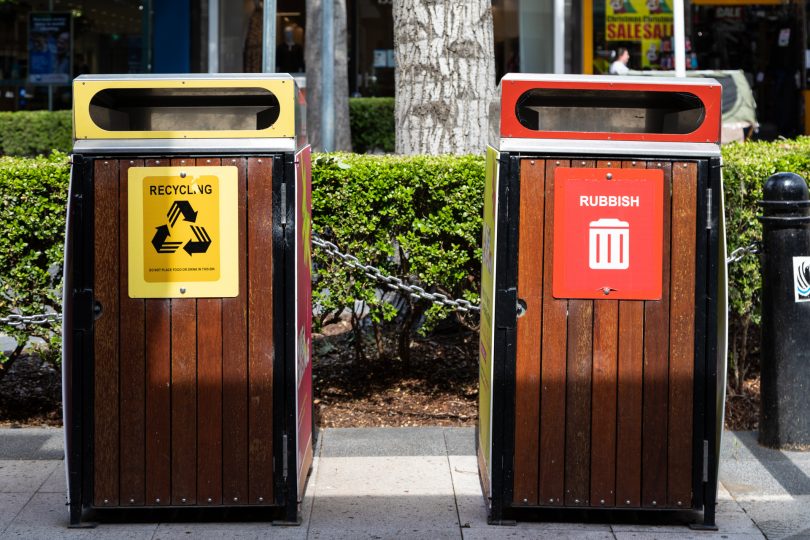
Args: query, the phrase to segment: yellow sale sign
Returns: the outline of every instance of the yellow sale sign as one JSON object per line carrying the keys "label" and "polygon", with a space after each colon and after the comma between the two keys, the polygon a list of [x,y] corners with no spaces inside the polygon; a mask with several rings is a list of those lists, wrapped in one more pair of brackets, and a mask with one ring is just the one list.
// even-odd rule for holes
{"label": "yellow sale sign", "polygon": [[658,41],[673,35],[673,15],[670,0],[606,0],[606,24],[605,33],[607,41]]}

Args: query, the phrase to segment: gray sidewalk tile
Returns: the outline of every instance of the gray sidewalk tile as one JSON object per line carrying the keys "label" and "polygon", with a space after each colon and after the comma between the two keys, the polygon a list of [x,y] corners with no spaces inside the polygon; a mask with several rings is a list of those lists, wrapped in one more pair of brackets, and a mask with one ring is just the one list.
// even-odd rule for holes
{"label": "gray sidewalk tile", "polygon": [[769,539],[784,538],[810,538],[810,496],[803,496],[789,500],[767,501],[746,500],[739,503],[758,527]]}
{"label": "gray sidewalk tile", "polygon": [[475,428],[444,428],[444,434],[448,456],[476,456]]}
{"label": "gray sidewalk tile", "polygon": [[63,461],[58,461],[52,473],[48,477],[39,489],[38,492],[43,493],[57,493],[66,494],[67,490],[66,485],[66,473],[64,463]]}
{"label": "gray sidewalk tile", "polygon": [[328,429],[321,432],[324,436],[322,453],[322,457],[349,457],[412,456],[444,456],[446,452],[443,429],[439,427],[428,427],[426,428],[338,428]]}
{"label": "gray sidewalk tile", "polygon": [[44,461],[2,460],[0,463],[0,493],[24,493],[33,494],[40,488],[48,477],[60,463],[53,461]]}
{"label": "gray sidewalk tile", "polygon": [[462,526],[477,527],[487,527],[487,514],[484,497],[481,490],[478,472],[477,458],[473,456],[460,456],[452,455],[448,458],[458,511],[459,521]]}
{"label": "gray sidewalk tile", "polygon": [[113,540],[123,539],[142,540],[150,540],[157,526],[153,524],[100,524],[96,529],[68,529],[68,514],[64,496],[56,493],[43,493],[34,495],[9,525],[4,534],[4,538],[23,538],[27,540],[82,539],[97,539],[101,538]]}
{"label": "gray sidewalk tile", "polygon": [[0,438],[4,442],[0,447],[0,460],[60,460],[64,458],[63,445],[63,432],[61,428],[22,428],[18,429],[2,428],[0,432]]}
{"label": "gray sidewalk tile", "polygon": [[305,540],[307,536],[307,529],[306,525],[294,526],[275,526],[268,522],[235,522],[233,523],[180,523],[160,524],[154,534],[153,540],[177,540],[182,539],[187,540],[191,539],[198,540],[256,540],[266,538],[271,538],[281,540]]}
{"label": "gray sidewalk tile", "polygon": [[14,518],[22,509],[31,497],[29,494],[19,493],[0,493],[0,536],[5,531]]}
{"label": "gray sidewalk tile", "polygon": [[510,539],[519,540],[523,539],[528,540],[534,540],[545,537],[557,540],[614,540],[614,535],[609,531],[590,531],[573,529],[565,530],[546,530],[518,527],[502,527],[492,526],[486,529],[462,529],[463,540],[491,540]]}
{"label": "gray sidewalk tile", "polygon": [[762,540],[763,536],[760,534],[752,535],[750,534],[724,533],[716,531],[690,531],[688,532],[660,532],[656,533],[640,532],[616,532],[614,537],[618,540],[707,540],[711,539],[734,540]]}
{"label": "gray sidewalk tile", "polygon": [[387,540],[391,539],[408,540],[461,540],[461,534],[457,528],[433,529],[424,529],[406,528],[402,529],[386,528],[372,528],[360,531],[356,530],[346,530],[337,528],[315,528],[311,529],[308,536],[309,540]]}

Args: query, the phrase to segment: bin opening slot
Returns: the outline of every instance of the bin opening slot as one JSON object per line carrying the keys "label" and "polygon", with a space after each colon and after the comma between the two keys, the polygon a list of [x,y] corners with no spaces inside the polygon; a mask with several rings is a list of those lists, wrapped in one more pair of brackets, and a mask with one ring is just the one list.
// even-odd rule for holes
{"label": "bin opening slot", "polygon": [[237,87],[233,88],[169,88],[105,89],[94,95],[90,103],[90,117],[98,127],[107,131],[198,131],[261,130],[268,128],[277,121],[280,113],[279,101],[273,93],[264,88]]}
{"label": "bin opening slot", "polygon": [[705,105],[696,95],[686,92],[610,90],[586,90],[532,89],[523,94],[517,101],[516,114],[518,121],[526,128],[539,131],[568,132],[650,133],[659,134],[687,134],[696,130],[702,123],[705,117]]}

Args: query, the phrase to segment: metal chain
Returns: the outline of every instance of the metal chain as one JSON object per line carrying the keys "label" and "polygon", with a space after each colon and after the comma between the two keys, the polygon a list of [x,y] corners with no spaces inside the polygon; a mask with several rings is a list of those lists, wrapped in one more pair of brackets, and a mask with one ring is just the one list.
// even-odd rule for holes
{"label": "metal chain", "polygon": [[355,256],[341,252],[337,246],[333,243],[322,239],[316,235],[312,235],[312,243],[331,256],[341,260],[347,266],[359,270],[367,277],[380,283],[391,289],[402,292],[411,298],[417,300],[421,299],[462,312],[480,312],[480,307],[463,299],[451,299],[442,293],[431,293],[418,286],[409,284],[394,276],[387,275],[374,266],[362,264]]}
{"label": "metal chain", "polygon": [[26,315],[21,315],[13,314],[6,317],[0,317],[0,325],[7,325],[16,328],[21,328],[32,325],[48,325],[54,323],[61,322],[62,318],[62,315],[58,313],[40,313],[42,314]]}
{"label": "metal chain", "polygon": [[741,260],[748,255],[752,255],[760,253],[761,249],[761,245],[759,241],[755,241],[748,245],[740,247],[732,251],[728,257],[726,261],[727,264],[732,264],[737,262]]}

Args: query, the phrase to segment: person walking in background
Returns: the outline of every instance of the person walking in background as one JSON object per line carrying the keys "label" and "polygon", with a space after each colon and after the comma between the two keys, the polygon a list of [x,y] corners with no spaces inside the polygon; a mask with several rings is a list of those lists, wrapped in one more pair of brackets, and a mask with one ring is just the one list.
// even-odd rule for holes
{"label": "person walking in background", "polygon": [[608,72],[613,75],[624,75],[629,72],[629,68],[627,67],[630,57],[628,49],[624,47],[619,47],[616,54],[616,60],[611,65]]}

